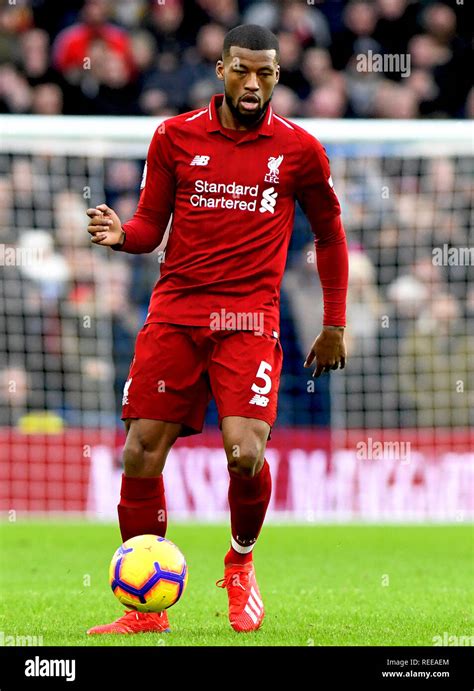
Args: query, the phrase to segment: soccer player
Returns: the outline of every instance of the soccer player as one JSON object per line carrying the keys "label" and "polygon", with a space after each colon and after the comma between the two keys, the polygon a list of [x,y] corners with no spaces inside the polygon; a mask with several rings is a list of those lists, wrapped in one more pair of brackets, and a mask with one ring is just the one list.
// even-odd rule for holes
{"label": "soccer player", "polygon": [[[90,241],[126,253],[147,253],[159,246],[172,216],[172,224],[160,277],[154,288],[145,324],[138,334],[129,374],[124,388],[122,416],[127,432],[118,516],[123,541],[141,534],[165,535],[167,523],[163,470],[169,451],[178,437],[201,432],[210,396],[215,398],[228,466],[231,533],[230,547],[224,559],[224,577],[218,584],[227,589],[230,625],[237,631],[252,631],[261,625],[265,611],[256,579],[252,553],[265,518],[271,492],[271,477],[264,450],[276,417],[282,353],[279,337],[279,295],[297,199],[308,218],[314,234],[318,271],[323,290],[324,324],[303,365],[315,367],[313,377],[345,365],[344,333],[348,266],[347,246],[338,203],[331,179],[328,160],[320,143],[303,129],[274,113],[270,102],[280,74],[278,39],[269,30],[255,25],[241,25],[225,36],[222,60],[217,61],[216,72],[224,87],[224,95],[215,95],[207,108],[172,117],[158,127],[149,147],[138,208],[133,218],[123,225],[114,211],[104,204],[88,210]],[[113,623],[89,629],[90,634],[169,630],[167,614],[128,612]]]}

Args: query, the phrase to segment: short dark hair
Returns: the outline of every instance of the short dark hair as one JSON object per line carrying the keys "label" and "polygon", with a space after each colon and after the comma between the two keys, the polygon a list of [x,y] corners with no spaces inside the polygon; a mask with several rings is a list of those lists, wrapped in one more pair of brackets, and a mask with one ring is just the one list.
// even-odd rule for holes
{"label": "short dark hair", "polygon": [[249,24],[244,25],[240,25],[234,28],[227,33],[224,39],[223,50],[223,56],[226,57],[229,55],[231,46],[236,46],[252,50],[275,50],[277,62],[279,59],[279,42],[277,37],[268,29],[259,25]]}

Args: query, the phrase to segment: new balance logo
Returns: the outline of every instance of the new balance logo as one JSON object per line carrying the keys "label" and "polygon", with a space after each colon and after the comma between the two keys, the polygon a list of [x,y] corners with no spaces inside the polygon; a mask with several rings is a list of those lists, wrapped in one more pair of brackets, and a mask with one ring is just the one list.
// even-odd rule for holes
{"label": "new balance logo", "polygon": [[209,162],[211,156],[196,155],[193,160],[190,164],[192,166],[207,166]]}
{"label": "new balance logo", "polygon": [[267,211],[274,214],[274,211],[278,194],[274,189],[274,186],[263,191],[260,209],[259,210],[261,214]]}
{"label": "new balance logo", "polygon": [[269,402],[269,398],[260,394],[255,394],[251,400],[250,399],[249,404],[257,405],[262,407],[266,407],[267,406]]}

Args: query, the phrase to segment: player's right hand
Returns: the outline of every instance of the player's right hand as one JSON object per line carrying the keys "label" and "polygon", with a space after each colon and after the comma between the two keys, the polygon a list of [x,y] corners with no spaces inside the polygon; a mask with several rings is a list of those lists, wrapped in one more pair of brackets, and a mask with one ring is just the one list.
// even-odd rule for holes
{"label": "player's right hand", "polygon": [[107,246],[111,246],[122,243],[124,235],[120,219],[114,211],[105,204],[101,204],[94,208],[89,208],[86,212],[90,219],[87,230],[91,235],[91,243]]}

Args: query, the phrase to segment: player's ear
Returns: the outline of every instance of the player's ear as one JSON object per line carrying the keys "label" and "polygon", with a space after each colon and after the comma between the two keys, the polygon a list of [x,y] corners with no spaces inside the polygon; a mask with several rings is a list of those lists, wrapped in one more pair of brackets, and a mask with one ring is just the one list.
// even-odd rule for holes
{"label": "player's ear", "polygon": [[279,82],[280,74],[280,66],[279,63],[276,67],[275,74],[275,80],[277,84]]}
{"label": "player's ear", "polygon": [[218,60],[216,64],[216,74],[218,79],[223,81],[224,79],[224,64],[222,60]]}

